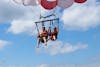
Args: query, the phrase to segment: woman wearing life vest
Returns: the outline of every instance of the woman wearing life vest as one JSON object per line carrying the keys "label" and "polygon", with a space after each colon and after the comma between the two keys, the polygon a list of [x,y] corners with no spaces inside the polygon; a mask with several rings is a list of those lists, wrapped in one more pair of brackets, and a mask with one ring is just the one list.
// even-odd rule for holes
{"label": "woman wearing life vest", "polygon": [[58,33],[58,28],[56,27],[55,26],[53,31],[52,33],[50,27],[48,31],[49,37],[49,39],[52,39],[50,40],[55,41],[57,39]]}

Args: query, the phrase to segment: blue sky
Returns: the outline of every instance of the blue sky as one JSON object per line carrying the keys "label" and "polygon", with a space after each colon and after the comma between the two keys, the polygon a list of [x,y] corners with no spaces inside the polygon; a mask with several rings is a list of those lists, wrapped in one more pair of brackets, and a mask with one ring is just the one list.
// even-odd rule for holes
{"label": "blue sky", "polygon": [[46,47],[45,48],[43,44],[41,44],[40,48],[36,48],[37,46],[37,31],[34,22],[38,20],[40,12],[41,9],[41,13],[44,15],[46,15],[52,13],[52,11],[47,11],[42,8],[40,9],[40,7],[41,6],[25,6],[18,4],[17,4],[10,0],[3,0],[5,1],[0,1],[0,67],[100,67],[100,18],[100,7],[99,0],[89,0],[85,3],[84,4],[80,4],[74,3],[71,7],[64,9],[57,7],[56,11],[57,11],[58,14],[56,15],[60,17],[60,29],[59,33],[58,40],[54,42],[50,41],[48,42],[48,46]]}

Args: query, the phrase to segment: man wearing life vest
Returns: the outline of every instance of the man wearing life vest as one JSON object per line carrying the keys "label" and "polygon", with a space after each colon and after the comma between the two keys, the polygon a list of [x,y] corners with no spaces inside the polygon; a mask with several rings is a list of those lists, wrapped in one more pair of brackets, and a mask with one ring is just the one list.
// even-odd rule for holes
{"label": "man wearing life vest", "polygon": [[42,27],[42,31],[39,33],[38,38],[38,49],[40,45],[40,41],[41,42],[45,44],[45,46],[47,46],[48,34],[47,29],[46,31],[45,27]]}

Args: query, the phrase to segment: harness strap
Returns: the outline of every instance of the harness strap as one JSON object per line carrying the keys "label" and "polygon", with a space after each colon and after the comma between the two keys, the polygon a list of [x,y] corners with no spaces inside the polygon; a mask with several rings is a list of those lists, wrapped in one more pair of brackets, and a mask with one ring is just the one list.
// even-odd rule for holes
{"label": "harness strap", "polygon": [[39,30],[37,24],[38,23],[35,23],[37,28],[38,33],[39,35]]}

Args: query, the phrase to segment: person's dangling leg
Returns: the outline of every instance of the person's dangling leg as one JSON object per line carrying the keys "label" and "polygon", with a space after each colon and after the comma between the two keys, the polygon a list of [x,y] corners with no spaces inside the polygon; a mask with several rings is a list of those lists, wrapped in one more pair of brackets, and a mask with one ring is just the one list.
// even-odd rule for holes
{"label": "person's dangling leg", "polygon": [[54,34],[53,36],[53,40],[56,40],[56,38]]}
{"label": "person's dangling leg", "polygon": [[46,37],[43,37],[44,43],[46,47],[47,45],[47,41]]}
{"label": "person's dangling leg", "polygon": [[38,38],[38,43],[37,48],[41,47],[40,46],[40,38]]}

